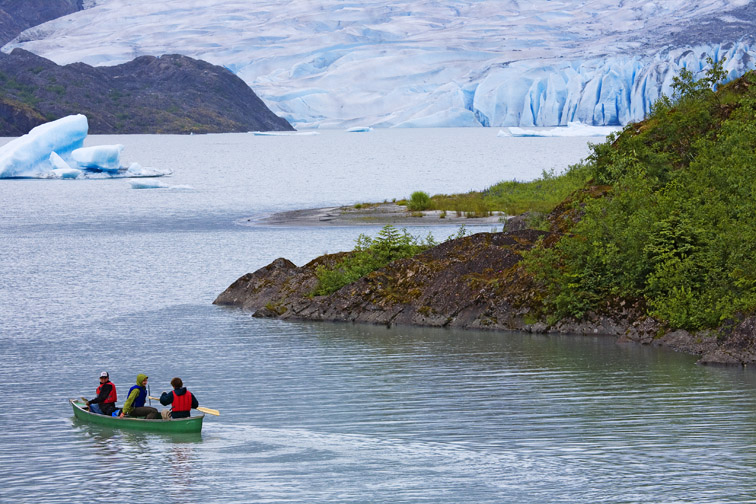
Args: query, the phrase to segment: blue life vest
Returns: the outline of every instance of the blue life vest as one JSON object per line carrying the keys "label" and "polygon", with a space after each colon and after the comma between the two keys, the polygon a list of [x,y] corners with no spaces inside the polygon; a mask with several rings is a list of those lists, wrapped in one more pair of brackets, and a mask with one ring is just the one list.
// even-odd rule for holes
{"label": "blue life vest", "polygon": [[147,396],[147,392],[145,388],[138,385],[133,385],[129,390],[127,397],[130,397],[131,393],[134,389],[139,389],[140,393],[135,399],[133,403],[133,407],[143,407],[145,403]]}

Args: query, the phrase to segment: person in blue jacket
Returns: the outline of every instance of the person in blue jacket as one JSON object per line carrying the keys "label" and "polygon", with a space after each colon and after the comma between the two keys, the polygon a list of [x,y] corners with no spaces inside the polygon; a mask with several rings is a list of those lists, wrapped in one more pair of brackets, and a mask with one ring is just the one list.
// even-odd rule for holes
{"label": "person in blue jacket", "polygon": [[[170,412],[170,418],[186,418],[190,416],[190,409],[196,409],[199,405],[198,401],[195,396],[184,387],[181,379],[175,376],[170,383],[174,390],[171,392],[162,392],[160,399],[160,403],[165,406],[172,405]],[[167,415],[167,410],[162,412],[164,419]]]}
{"label": "person in blue jacket", "polygon": [[156,408],[144,405],[147,398],[147,386],[148,376],[144,374],[138,374],[136,384],[129,391],[128,396],[123,406],[120,416],[144,417],[148,419],[156,419],[160,414]]}

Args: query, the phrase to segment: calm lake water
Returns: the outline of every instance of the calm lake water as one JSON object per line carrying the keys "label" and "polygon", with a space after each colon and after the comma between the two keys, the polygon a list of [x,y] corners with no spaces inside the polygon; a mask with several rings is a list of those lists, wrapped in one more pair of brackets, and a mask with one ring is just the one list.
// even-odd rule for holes
{"label": "calm lake water", "polygon": [[[262,137],[247,135],[89,137],[87,144],[124,143],[126,160],[175,171],[162,181],[175,188],[133,190],[127,180],[0,180],[0,338],[0,502],[272,502],[689,503],[756,502],[756,375],[751,370],[696,366],[694,357],[639,346],[615,344],[611,338],[537,335],[258,320],[237,310],[212,306],[212,299],[237,278],[282,256],[301,264],[323,253],[350,249],[361,232],[376,233],[378,228],[272,228],[239,226],[237,220],[289,209],[402,198],[414,191],[450,193],[484,188],[504,179],[528,180],[581,159],[588,153],[586,138],[497,138],[495,130],[379,130],[366,134],[326,131],[314,136]],[[168,389],[171,377],[179,375],[205,406],[221,410],[221,417],[206,417],[202,435],[179,437],[103,429],[75,421],[66,398],[93,395],[101,370],[108,370],[123,399],[138,372],[149,374],[152,394]],[[438,240],[458,230],[448,226],[432,230]]]}

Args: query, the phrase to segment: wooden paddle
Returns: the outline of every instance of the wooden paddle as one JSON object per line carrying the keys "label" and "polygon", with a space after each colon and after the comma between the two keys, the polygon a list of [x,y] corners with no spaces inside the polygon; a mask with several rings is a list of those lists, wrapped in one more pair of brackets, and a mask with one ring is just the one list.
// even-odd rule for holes
{"label": "wooden paddle", "polygon": [[[221,415],[220,414],[219,410],[212,409],[203,407],[198,407],[197,410],[202,412],[205,413],[217,416]],[[159,398],[151,396],[148,396],[148,398],[154,400],[158,400],[159,402]]]}

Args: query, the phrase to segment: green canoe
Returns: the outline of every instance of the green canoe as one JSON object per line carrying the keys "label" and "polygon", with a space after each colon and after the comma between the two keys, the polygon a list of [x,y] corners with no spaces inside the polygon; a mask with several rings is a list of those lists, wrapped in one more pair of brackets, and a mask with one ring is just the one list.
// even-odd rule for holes
{"label": "green canoe", "polygon": [[150,432],[169,433],[197,433],[201,432],[204,414],[181,419],[164,420],[160,419],[149,420],[141,418],[136,418],[126,417],[122,418],[103,415],[92,413],[85,409],[86,405],[84,401],[76,399],[68,399],[72,406],[75,417],[81,420],[94,424],[115,428],[120,428],[137,430]]}

